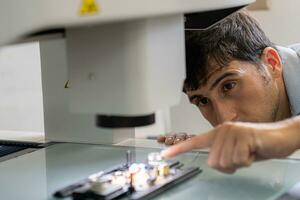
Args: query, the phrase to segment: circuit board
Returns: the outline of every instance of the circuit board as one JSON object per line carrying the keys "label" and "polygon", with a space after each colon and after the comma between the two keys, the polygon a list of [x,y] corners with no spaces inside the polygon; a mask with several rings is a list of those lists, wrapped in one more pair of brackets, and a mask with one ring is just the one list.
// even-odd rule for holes
{"label": "circuit board", "polygon": [[134,200],[145,199],[149,199],[174,186],[200,173],[202,171],[197,167],[184,168],[184,165],[178,161],[166,161],[161,157],[159,153],[149,153],[147,162],[143,163],[131,163],[130,151],[127,154],[127,163],[115,167],[111,169],[90,175],[89,177],[76,183],[66,187],[54,193],[54,197],[61,198],[72,197],[73,200],[112,200],[122,198]]}

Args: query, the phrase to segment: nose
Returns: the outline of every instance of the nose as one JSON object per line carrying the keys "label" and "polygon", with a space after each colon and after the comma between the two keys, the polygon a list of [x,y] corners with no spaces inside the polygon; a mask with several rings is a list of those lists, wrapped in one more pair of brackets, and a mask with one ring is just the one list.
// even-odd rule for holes
{"label": "nose", "polygon": [[236,121],[238,117],[237,114],[236,110],[235,110],[234,106],[227,102],[214,102],[213,104],[213,108],[215,115],[215,119],[216,125],[222,124],[223,123],[227,121]]}

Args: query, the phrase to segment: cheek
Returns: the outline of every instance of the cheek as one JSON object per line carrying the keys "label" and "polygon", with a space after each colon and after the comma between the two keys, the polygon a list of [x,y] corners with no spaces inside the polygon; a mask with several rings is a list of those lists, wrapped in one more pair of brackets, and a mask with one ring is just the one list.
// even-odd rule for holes
{"label": "cheek", "polygon": [[266,86],[265,88],[266,83],[261,79],[246,79],[240,83],[239,87],[235,93],[234,96],[235,101],[236,99],[236,103],[241,104],[251,105],[253,104],[258,105],[257,103],[264,99],[266,94]]}
{"label": "cheek", "polygon": [[211,112],[210,113],[208,109],[198,108],[199,112],[200,111],[204,118],[208,120],[208,122],[211,117],[212,113]]}
{"label": "cheek", "polygon": [[236,105],[239,110],[240,117],[244,119],[244,120],[253,121],[263,121],[267,120],[264,118],[269,118],[271,108],[273,104],[274,99],[270,93],[271,92],[271,88],[265,83],[259,82],[261,83],[255,82],[257,83],[249,83],[249,85],[244,87],[236,96]]}
{"label": "cheek", "polygon": [[204,118],[208,120],[208,119],[211,114],[210,111],[209,113],[207,109],[202,109],[198,108],[199,112],[200,111]]}
{"label": "cheek", "polygon": [[217,122],[216,123],[216,118],[215,114],[213,110],[210,109],[212,108],[200,109],[199,107],[199,110],[204,118],[213,126],[215,126]]}

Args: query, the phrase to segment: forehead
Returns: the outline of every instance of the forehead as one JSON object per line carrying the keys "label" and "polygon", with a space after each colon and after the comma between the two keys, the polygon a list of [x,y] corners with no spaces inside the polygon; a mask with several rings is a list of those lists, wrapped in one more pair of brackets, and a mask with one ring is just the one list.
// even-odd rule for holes
{"label": "forehead", "polygon": [[234,60],[229,63],[228,66],[224,67],[212,67],[208,72],[206,78],[205,76],[206,81],[199,84],[199,87],[195,90],[187,90],[186,93],[188,95],[192,95],[206,88],[208,88],[219,78],[227,74],[233,75],[236,74],[236,76],[249,75],[253,76],[258,75],[258,71],[256,65],[253,64],[249,62],[241,61]]}

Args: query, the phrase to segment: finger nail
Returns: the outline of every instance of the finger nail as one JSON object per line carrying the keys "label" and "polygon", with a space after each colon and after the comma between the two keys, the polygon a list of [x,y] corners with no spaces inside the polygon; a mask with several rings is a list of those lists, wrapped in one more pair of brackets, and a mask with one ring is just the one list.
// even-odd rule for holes
{"label": "finger nail", "polygon": [[168,155],[168,150],[162,150],[164,151],[160,151],[162,152],[160,153],[162,157],[167,157]]}
{"label": "finger nail", "polygon": [[213,167],[214,167],[214,161],[213,160],[209,158],[207,162],[208,166]]}

